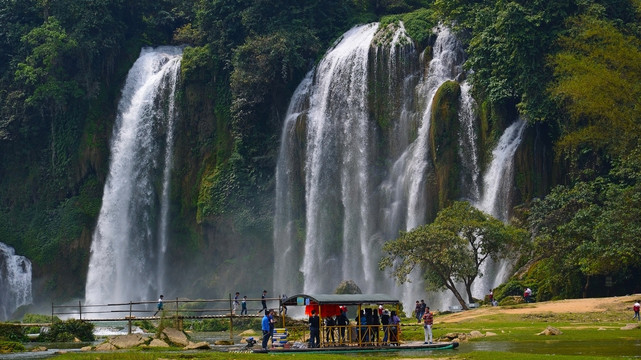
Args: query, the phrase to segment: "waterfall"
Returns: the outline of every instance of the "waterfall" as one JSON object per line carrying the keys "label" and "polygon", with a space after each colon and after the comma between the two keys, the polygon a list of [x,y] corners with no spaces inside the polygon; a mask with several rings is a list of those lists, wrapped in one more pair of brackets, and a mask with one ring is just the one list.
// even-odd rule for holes
{"label": "waterfall", "polygon": [[11,247],[5,244],[0,242],[0,289],[2,289],[2,296],[0,296],[0,321],[6,321],[18,307],[32,303],[32,268],[31,263],[26,257],[15,254],[15,250]]}
{"label": "waterfall", "polygon": [[170,177],[173,147],[173,132],[175,116],[174,94],[179,73],[182,48],[176,47],[143,48],[141,54],[130,70],[123,89],[111,143],[110,167],[103,194],[102,204],[92,242],[85,296],[88,304],[96,304],[153,299],[162,290],[165,270],[165,254],[167,247],[167,232]]}
{"label": "waterfall", "polygon": [[[492,153],[492,161],[483,177],[483,196],[474,206],[480,210],[495,217],[504,222],[509,221],[509,213],[511,206],[511,195],[513,186],[514,170],[514,156],[521,142],[527,123],[524,119],[518,119],[505,130]],[[491,259],[487,259],[481,269],[483,277],[476,279],[471,290],[476,298],[482,298],[493,288],[504,282],[509,274],[507,272],[510,266],[509,261],[495,262]]]}
{"label": "waterfall", "polygon": [[479,201],[481,194],[479,183],[480,171],[476,130],[476,116],[475,114],[476,104],[470,93],[470,84],[466,81],[461,84],[461,99],[458,115],[460,123],[459,150],[459,159],[462,168],[460,185],[463,192],[463,196],[467,198],[473,203]]}
{"label": "waterfall", "polygon": [[[421,67],[422,58],[407,39],[401,24],[389,43],[374,48],[373,43],[379,24],[370,24],[352,28],[324,57],[313,72],[296,90],[285,118],[276,175],[276,213],[274,225],[274,248],[276,255],[274,288],[289,293],[303,291],[311,293],[332,292],[342,280],[354,280],[364,292],[390,292],[402,297],[407,304],[425,292],[419,277],[414,273],[411,285],[399,287],[378,269],[382,243],[398,236],[399,230],[410,230],[425,223],[427,198],[426,183],[431,167],[429,160],[429,131],[432,99],[438,88],[446,81],[455,79],[462,71],[464,56],[460,43],[447,28],[439,28],[432,58],[426,68]],[[385,135],[381,134],[371,114],[370,95],[391,103],[384,116],[391,121]],[[384,71],[389,71],[388,88],[370,87],[370,76],[378,76],[372,65],[382,58],[387,59]],[[383,149],[374,141],[384,135],[391,148]]]}

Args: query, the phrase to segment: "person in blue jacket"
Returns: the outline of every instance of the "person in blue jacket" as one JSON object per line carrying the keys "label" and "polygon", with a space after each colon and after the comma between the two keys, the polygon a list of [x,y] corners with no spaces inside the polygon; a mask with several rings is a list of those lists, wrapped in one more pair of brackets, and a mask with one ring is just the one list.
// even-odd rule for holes
{"label": "person in blue jacket", "polygon": [[262,335],[263,333],[262,348],[263,350],[267,350],[267,345],[270,335],[270,328],[269,311],[265,310],[264,316],[262,319],[261,323]]}

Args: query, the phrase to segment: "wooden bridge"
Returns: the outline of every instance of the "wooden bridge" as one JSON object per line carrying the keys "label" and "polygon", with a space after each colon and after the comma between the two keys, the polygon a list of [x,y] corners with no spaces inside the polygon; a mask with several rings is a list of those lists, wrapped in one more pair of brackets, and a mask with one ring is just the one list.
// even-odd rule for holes
{"label": "wooden bridge", "polygon": [[[228,319],[230,323],[230,338],[233,338],[233,321],[241,319],[261,318],[265,314],[260,311],[262,299],[247,299],[247,314],[241,316],[241,299],[238,299],[238,304],[234,308],[234,300],[231,295],[226,299],[218,299],[196,300],[177,298],[173,300],[163,299],[163,310],[157,311],[158,301],[132,301],[125,303],[93,304],[87,305],[78,300],[78,304],[58,305],[52,303],[51,312],[52,324],[57,318],[74,319],[89,322],[128,322],[128,333],[132,332],[132,325],[134,321],[172,320],[176,328],[182,329],[184,320],[224,319]],[[282,305],[280,298],[266,298],[268,306],[277,303],[277,307],[271,307],[278,312]],[[250,304],[259,304],[259,309],[254,306],[250,308]]]}

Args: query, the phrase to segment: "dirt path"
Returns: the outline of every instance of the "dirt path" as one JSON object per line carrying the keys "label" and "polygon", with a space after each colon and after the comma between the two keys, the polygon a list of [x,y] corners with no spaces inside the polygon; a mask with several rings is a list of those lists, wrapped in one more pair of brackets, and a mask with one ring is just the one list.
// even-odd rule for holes
{"label": "dirt path", "polygon": [[573,299],[567,300],[551,301],[506,308],[498,307],[485,307],[457,313],[444,315],[438,319],[441,323],[456,322],[492,314],[519,314],[542,313],[584,313],[605,311],[609,309],[615,309],[624,311],[631,307],[634,300],[641,299],[641,294],[625,296],[602,298]]}

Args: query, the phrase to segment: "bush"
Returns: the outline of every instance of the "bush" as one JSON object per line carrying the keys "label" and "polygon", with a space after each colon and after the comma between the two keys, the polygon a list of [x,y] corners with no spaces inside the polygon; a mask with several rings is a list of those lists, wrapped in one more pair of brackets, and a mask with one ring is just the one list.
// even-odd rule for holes
{"label": "bush", "polygon": [[[53,320],[52,319],[50,315],[36,314],[29,313],[25,314],[22,320],[22,323],[37,324],[42,324],[49,323]],[[54,321],[60,321],[59,317],[54,317]]]}
{"label": "bush", "polygon": [[93,332],[94,326],[92,323],[74,319],[71,319],[66,321],[58,321],[53,324],[52,325],[48,333],[45,334],[44,338],[49,341],[56,342],[64,342],[73,341],[75,337],[82,341],[94,341],[95,339]]}
{"label": "bush", "polygon": [[14,341],[19,342],[26,341],[27,337],[25,336],[22,328],[20,325],[5,323],[0,323],[0,341]]}
{"label": "bush", "polygon": [[13,341],[0,341],[0,353],[6,353],[21,352],[25,351],[25,347],[19,342]]}

